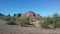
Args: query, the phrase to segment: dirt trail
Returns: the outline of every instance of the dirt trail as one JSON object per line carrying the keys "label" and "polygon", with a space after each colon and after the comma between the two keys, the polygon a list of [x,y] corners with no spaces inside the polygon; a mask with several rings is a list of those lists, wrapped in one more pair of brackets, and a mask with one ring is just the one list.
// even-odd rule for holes
{"label": "dirt trail", "polygon": [[0,19],[0,34],[60,34],[60,29],[55,30],[49,29],[45,30],[47,29],[38,28],[32,27],[21,27],[18,25],[5,25],[6,21],[1,21]]}

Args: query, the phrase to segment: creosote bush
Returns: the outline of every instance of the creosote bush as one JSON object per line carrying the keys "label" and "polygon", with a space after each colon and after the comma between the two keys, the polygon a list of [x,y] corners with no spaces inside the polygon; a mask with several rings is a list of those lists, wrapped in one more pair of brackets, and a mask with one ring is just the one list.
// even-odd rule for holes
{"label": "creosote bush", "polygon": [[9,21],[5,24],[12,25],[16,25],[18,24],[13,21]]}
{"label": "creosote bush", "polygon": [[[56,13],[55,15],[54,13],[52,17],[48,16],[50,17],[43,17],[43,19],[41,19],[45,22],[40,25],[44,28],[60,28],[60,15]],[[49,25],[50,25],[50,26],[49,27]]]}
{"label": "creosote bush", "polygon": [[29,25],[29,18],[25,17],[21,17],[19,18],[18,19],[19,23],[20,21],[21,26],[24,26]]}
{"label": "creosote bush", "polygon": [[15,23],[15,18],[14,17],[10,17],[7,23],[5,24],[12,25],[17,25],[16,21]]}

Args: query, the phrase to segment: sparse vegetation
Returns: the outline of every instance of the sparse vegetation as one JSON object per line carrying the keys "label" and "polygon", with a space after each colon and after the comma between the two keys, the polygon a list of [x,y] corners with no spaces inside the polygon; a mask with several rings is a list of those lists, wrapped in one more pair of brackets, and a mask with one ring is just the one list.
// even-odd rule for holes
{"label": "sparse vegetation", "polygon": [[9,21],[5,24],[12,25],[16,25],[18,24],[14,21],[16,21],[15,18],[16,17],[9,17],[8,20]]}
{"label": "sparse vegetation", "polygon": [[[40,22],[43,21],[43,23],[40,23],[42,27],[42,28],[60,28],[60,15],[56,13],[52,15],[51,17],[49,16],[48,17],[42,17],[40,18],[40,17],[38,18],[38,17],[26,17],[26,16],[22,16],[20,15],[20,17],[17,16],[18,17],[10,16],[9,14],[8,16],[3,16],[4,15],[0,16],[0,19],[6,20],[5,21],[9,21],[6,23],[10,25],[15,25],[18,24],[18,23],[21,24],[21,26],[26,26],[26,25],[30,25],[30,22],[35,22],[36,20],[41,20]],[[16,22],[16,21],[18,21]],[[17,23],[17,22],[19,22]]]}
{"label": "sparse vegetation", "polygon": [[29,18],[25,17],[19,17],[18,19],[21,25],[22,26],[29,25]]}
{"label": "sparse vegetation", "polygon": [[[52,17],[44,17],[43,19],[44,23],[41,24],[42,27],[47,28],[53,28],[51,27],[56,28],[60,28],[60,15],[56,13],[55,15],[54,13]],[[49,26],[50,24],[51,26],[52,27]]]}

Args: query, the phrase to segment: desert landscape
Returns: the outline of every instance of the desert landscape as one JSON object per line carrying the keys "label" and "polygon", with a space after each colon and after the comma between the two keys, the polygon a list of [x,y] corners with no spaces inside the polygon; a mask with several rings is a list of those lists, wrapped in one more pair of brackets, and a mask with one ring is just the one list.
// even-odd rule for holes
{"label": "desert landscape", "polygon": [[[41,19],[36,19],[37,18],[39,17],[41,18],[41,16],[40,15],[34,16],[34,12],[31,11],[28,11],[28,12],[24,14],[24,15],[23,14],[17,14],[16,15],[14,14],[14,16],[16,20],[13,22],[13,21],[11,21],[12,19],[11,19],[11,16],[9,15],[7,16],[7,18],[6,17],[4,18],[4,15],[2,14],[0,15],[1,18],[0,18],[0,34],[60,34],[60,29],[59,28],[53,28],[49,26],[49,27],[46,27],[45,25],[43,26],[44,28],[42,28],[41,23],[44,23],[41,21]],[[21,22],[21,20],[19,21],[16,18],[18,17],[18,18],[21,17],[23,15],[23,18],[24,16],[27,16],[27,17],[33,17],[34,20],[33,21],[29,21],[30,22],[30,24],[32,24],[32,25],[30,25],[28,24],[28,25],[26,24],[27,26],[24,25],[25,24],[25,22],[24,23],[22,23],[23,24],[23,26],[21,26],[21,23],[18,23]],[[34,17],[36,17],[35,19]],[[9,23],[8,21],[10,21]],[[18,22],[15,21],[18,21]],[[31,20],[31,18],[30,19]],[[10,24],[10,23],[12,23]],[[15,24],[15,23],[17,23]],[[26,15],[25,14],[26,14]],[[9,18],[8,18],[9,17]],[[7,18],[8,18],[8,19]],[[25,19],[25,18],[24,18]],[[11,19],[11,20],[10,19]],[[27,21],[26,22],[27,22]],[[15,23],[14,22],[15,22]],[[40,23],[40,24],[39,24]],[[47,25],[47,24],[46,24]],[[44,26],[45,26],[45,27]]]}
{"label": "desert landscape", "polygon": [[60,0],[0,0],[0,34],[60,34]]}

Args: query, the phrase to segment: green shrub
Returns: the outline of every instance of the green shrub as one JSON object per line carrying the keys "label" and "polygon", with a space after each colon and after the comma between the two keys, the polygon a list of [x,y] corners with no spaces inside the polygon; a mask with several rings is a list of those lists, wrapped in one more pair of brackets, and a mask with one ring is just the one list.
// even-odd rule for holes
{"label": "green shrub", "polygon": [[[55,15],[54,13],[52,17],[48,16],[50,17],[44,17],[41,19],[45,22],[44,23],[43,22],[41,26],[45,28],[48,27],[46,28],[51,28],[51,27],[54,28],[60,28],[60,15],[56,13]],[[50,27],[49,26],[50,24]]]}
{"label": "green shrub", "polygon": [[18,24],[13,21],[9,21],[5,24],[12,25],[16,25]]}
{"label": "green shrub", "polygon": [[17,20],[20,22],[21,26],[24,26],[29,24],[29,18],[25,17],[21,17]]}
{"label": "green shrub", "polygon": [[10,17],[4,17],[3,20],[8,21],[9,21]]}
{"label": "green shrub", "polygon": [[9,18],[8,22],[5,24],[12,25],[17,25],[16,21],[15,23],[15,19],[16,18],[13,17]]}
{"label": "green shrub", "polygon": [[60,28],[60,21],[59,21],[55,23],[54,26],[56,28]]}
{"label": "green shrub", "polygon": [[43,18],[43,20],[44,22],[41,24],[42,28],[52,28],[48,26],[51,25],[52,25],[53,21],[51,17],[47,17]]}
{"label": "green shrub", "polygon": [[42,28],[48,28],[49,26],[47,25],[49,25],[46,21],[45,23],[41,23]]}

